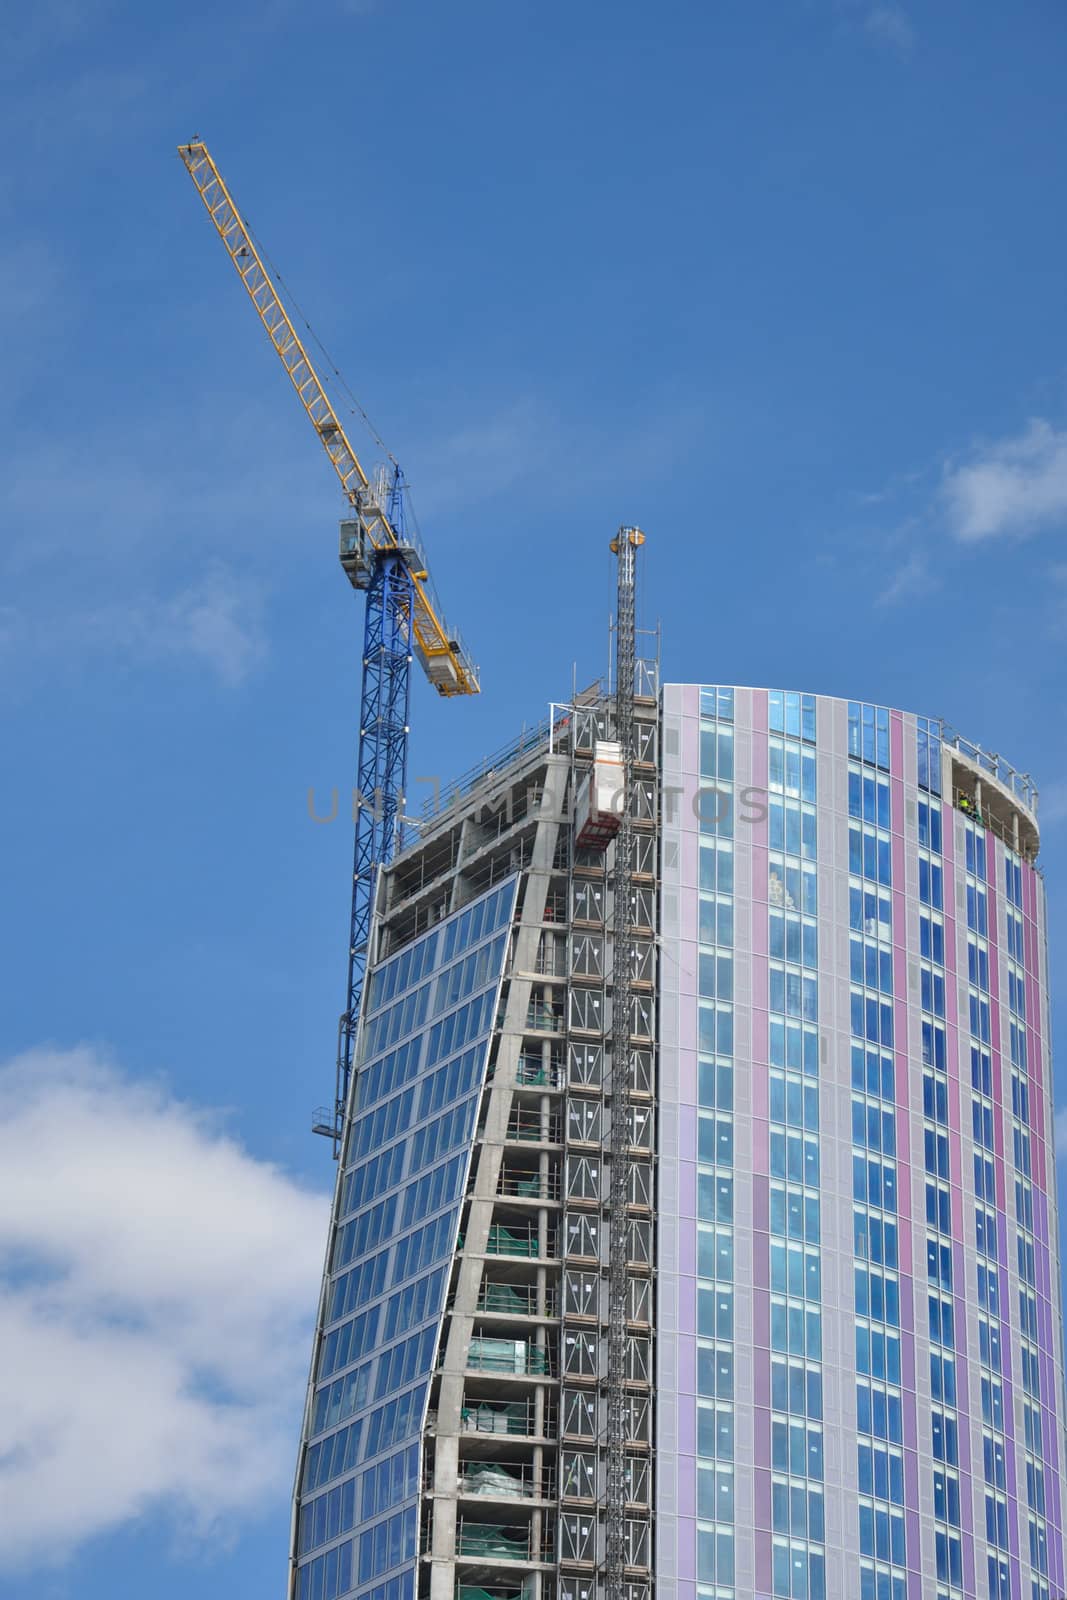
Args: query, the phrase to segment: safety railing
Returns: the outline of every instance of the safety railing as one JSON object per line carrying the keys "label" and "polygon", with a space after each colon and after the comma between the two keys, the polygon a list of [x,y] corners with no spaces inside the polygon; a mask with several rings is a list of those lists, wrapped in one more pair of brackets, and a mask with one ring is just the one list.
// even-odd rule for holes
{"label": "safety railing", "polygon": [[514,1224],[506,1226],[495,1223],[490,1226],[486,1248],[486,1255],[516,1256],[531,1259],[554,1259],[556,1254],[556,1236],[554,1228],[546,1230],[545,1243],[545,1255],[541,1255],[538,1228],[536,1224]]}
{"label": "safety railing", "polygon": [[518,1199],[548,1200],[555,1201],[561,1197],[561,1183],[559,1171],[551,1170],[545,1174],[506,1166],[501,1169],[497,1193],[501,1196]]}
{"label": "safety railing", "polygon": [[486,757],[458,777],[434,786],[434,792],[423,802],[422,815],[426,818],[435,817],[446,811],[487,779],[502,779],[511,768],[539,750],[550,751],[553,744],[553,735],[566,730],[568,719],[560,715],[559,708],[552,708],[550,715],[530,728],[524,726],[518,738]]}
{"label": "safety railing", "polygon": [[545,1289],[543,1309],[539,1309],[537,1285],[531,1284],[513,1284],[490,1280],[483,1280],[476,1303],[477,1311],[518,1316],[555,1316],[558,1306],[558,1297],[554,1287]]}
{"label": "safety railing", "polygon": [[[989,803],[978,804],[975,796],[969,792],[956,788],[953,793],[953,804],[956,809],[1001,840],[1008,848],[1021,850],[1023,854],[1029,854],[1028,843],[1037,837],[1029,831],[1032,825],[1027,824],[1027,837],[1022,837],[1017,823],[1013,824],[997,813]],[[1003,809],[1004,803],[1001,798],[1000,804]]]}
{"label": "safety railing", "polygon": [[470,1341],[467,1356],[468,1370],[499,1375],[537,1376],[554,1376],[554,1364],[552,1352],[546,1347],[532,1345],[526,1341],[480,1336],[473,1336]]}
{"label": "safety railing", "polygon": [[564,1009],[562,1003],[552,1002],[532,998],[529,1004],[525,1026],[528,1031],[562,1032],[564,1024]]}
{"label": "safety railing", "polygon": [[538,951],[532,969],[537,975],[561,978],[565,978],[567,974],[567,958],[566,949],[562,947],[556,947],[548,950],[544,949]]}
{"label": "safety railing", "polygon": [[1030,775],[1020,773],[999,754],[984,751],[981,747],[966,739],[945,723],[942,727],[942,740],[945,746],[956,750],[1007,788],[1033,812],[1037,813],[1038,801],[1038,791]]}
{"label": "safety railing", "polygon": [[552,1466],[535,1467],[531,1462],[493,1462],[474,1461],[463,1462],[459,1482],[459,1493],[463,1496],[483,1496],[495,1498],[544,1499],[554,1498],[556,1475]]}
{"label": "safety railing", "polygon": [[[539,1390],[536,1397],[504,1401],[466,1395],[461,1410],[460,1426],[463,1432],[551,1440],[558,1437],[558,1409],[550,1390]],[[432,1431],[436,1426],[436,1413],[430,1412],[427,1427]]]}
{"label": "safety railing", "polygon": [[540,1539],[535,1541],[531,1525],[507,1525],[483,1522],[462,1517],[457,1521],[455,1550],[457,1558],[491,1565],[503,1560],[516,1562],[549,1561],[554,1557],[553,1523],[548,1518]]}
{"label": "safety railing", "polygon": [[514,1107],[509,1116],[506,1132],[507,1141],[541,1143],[559,1143],[561,1139],[561,1118],[554,1112],[545,1116],[539,1108]]}
{"label": "safety railing", "polygon": [[[521,1587],[503,1587],[495,1586],[489,1589],[460,1582],[456,1583],[455,1600],[535,1600],[534,1578],[524,1579]],[[540,1591],[541,1600],[556,1600],[556,1588],[553,1579],[546,1574],[541,1574],[542,1581]]]}
{"label": "safety railing", "polygon": [[560,924],[565,924],[567,920],[567,898],[565,894],[549,894],[546,898],[543,920],[547,923]]}
{"label": "safety railing", "polygon": [[554,1053],[546,1059],[540,1052],[534,1054],[520,1054],[516,1072],[516,1084],[522,1087],[547,1088],[555,1089],[563,1087],[564,1075],[562,1052]]}

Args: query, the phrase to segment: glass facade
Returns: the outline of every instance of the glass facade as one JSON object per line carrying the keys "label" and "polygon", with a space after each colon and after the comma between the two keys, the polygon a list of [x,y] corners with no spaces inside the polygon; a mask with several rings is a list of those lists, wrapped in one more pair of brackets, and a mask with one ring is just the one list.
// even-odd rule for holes
{"label": "glass facade", "polygon": [[700,774],[711,792],[700,822],[699,859],[697,1081],[697,1323],[696,1370],[697,1574],[708,1595],[733,1594],[735,1521],[734,1466],[736,1447],[734,1396],[734,1100],[733,1011],[734,877],[733,872],[734,742],[732,697],[713,688],[701,693]]}
{"label": "glass facade", "polygon": [[820,1070],[818,1028],[818,819],[816,807],[815,706],[813,696],[773,692],[768,697],[767,1005],[768,1009],[768,1223],[770,1307],[770,1348],[758,1350],[756,1373],[757,1392],[766,1394],[769,1377],[771,1448],[771,1570],[774,1594],[826,1600],[823,1412],[822,1269],[820,1214]]}
{"label": "glass facade", "polygon": [[[901,1178],[896,1090],[898,1074],[907,1077],[906,1051],[897,1050],[894,997],[896,988],[894,918],[901,919],[901,903],[894,901],[894,844],[890,771],[889,714],[882,708],[851,703],[849,707],[848,785],[850,1042],[854,1285],[860,1583],[861,1600],[905,1600],[907,1589],[907,1539],[904,1476],[905,1389],[903,1384],[899,1190]],[[909,1420],[914,1426],[914,1397],[909,1395]]]}
{"label": "glass facade", "polygon": [[369,977],[358,1054],[358,1069],[336,1193],[332,1234],[309,1401],[297,1505],[296,1600],[334,1600],[354,1593],[362,1600],[410,1600],[416,1592],[422,1432],[479,1111],[516,893],[514,878],[468,905],[373,969]]}
{"label": "glass facade", "polygon": [[[775,690],[667,685],[663,691],[662,978],[661,1096],[677,1101],[679,1138],[660,1147],[660,1193],[678,1199],[657,1281],[663,1337],[657,1396],[662,1450],[669,1450],[657,1568],[681,1600],[820,1600],[843,1595],[865,1600],[1054,1600],[1064,1592],[1061,1481],[1064,1417],[1043,901],[1032,786],[930,720],[877,706]],[[695,1085],[696,1138],[685,1138],[687,1085]],[[690,1437],[697,1493],[684,1489]]]}

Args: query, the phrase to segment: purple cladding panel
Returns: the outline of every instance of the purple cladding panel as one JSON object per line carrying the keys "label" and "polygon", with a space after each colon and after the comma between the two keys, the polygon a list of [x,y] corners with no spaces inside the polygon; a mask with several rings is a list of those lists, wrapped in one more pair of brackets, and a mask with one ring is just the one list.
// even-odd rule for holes
{"label": "purple cladding panel", "polygon": [[[904,727],[902,714],[893,711],[890,720],[891,744],[892,894],[895,1094],[898,1164],[899,1263],[901,1272],[900,1315],[902,1347],[902,1414],[904,1492],[908,1507],[919,1505],[919,1442],[915,1380],[914,1326],[915,1300],[909,1275],[912,1269],[912,1206],[911,1131],[913,1119],[921,1118],[921,1094],[912,1083],[908,1060],[907,951],[904,934],[907,924]],[[909,1600],[922,1596],[922,1569],[918,1514],[912,1510],[906,1521],[905,1554]]]}

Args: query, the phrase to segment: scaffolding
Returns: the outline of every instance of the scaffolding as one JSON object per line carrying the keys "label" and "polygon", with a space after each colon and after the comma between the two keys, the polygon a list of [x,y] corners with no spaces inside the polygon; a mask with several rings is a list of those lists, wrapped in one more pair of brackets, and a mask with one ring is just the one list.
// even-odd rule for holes
{"label": "scaffolding", "polygon": [[615,730],[622,761],[621,819],[615,843],[612,984],[611,1138],[610,1143],[608,1313],[605,1515],[605,1568],[607,1600],[625,1600],[627,1559],[626,1525],[628,1413],[626,1387],[628,1300],[628,1220],[631,1107],[630,1103],[633,948],[632,872],[634,844],[633,804],[634,710],[636,643],[635,592],[635,556],[644,535],[635,528],[622,527],[612,545],[618,563],[617,596]]}
{"label": "scaffolding", "polygon": [[649,1600],[652,1571],[652,1386],[655,1066],[655,946],[658,821],[658,664],[636,659],[634,557],[643,537],[637,529],[623,528],[613,547],[619,557],[616,680],[561,707],[570,731],[570,816],[567,902],[560,915],[569,922],[564,1139],[564,1211],[561,1254],[559,1600]]}

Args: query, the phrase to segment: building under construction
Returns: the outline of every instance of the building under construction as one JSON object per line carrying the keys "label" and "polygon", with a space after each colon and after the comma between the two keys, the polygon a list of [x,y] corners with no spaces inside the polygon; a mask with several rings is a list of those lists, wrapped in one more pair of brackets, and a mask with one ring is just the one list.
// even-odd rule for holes
{"label": "building under construction", "polygon": [[291,1564],[293,1600],[647,1600],[651,1599],[1052,1600],[1063,1593],[1064,1404],[1044,921],[1036,794],[1030,780],[929,718],[799,692],[660,684],[658,662],[634,655],[634,530],[619,531],[618,676],[552,708],[543,725],[451,789],[378,879],[297,1483]]}

